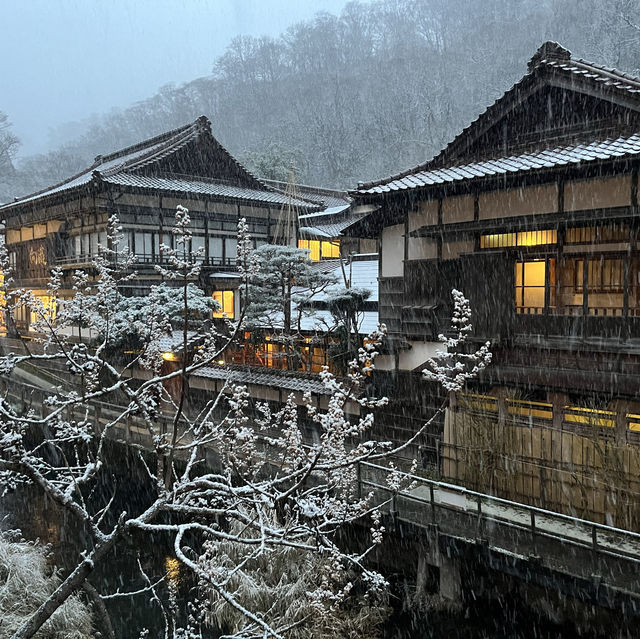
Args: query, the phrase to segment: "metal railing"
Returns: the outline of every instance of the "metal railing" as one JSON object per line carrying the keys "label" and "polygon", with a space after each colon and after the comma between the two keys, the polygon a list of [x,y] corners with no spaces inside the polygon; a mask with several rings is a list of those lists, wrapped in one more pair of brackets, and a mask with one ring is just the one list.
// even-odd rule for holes
{"label": "metal railing", "polygon": [[[380,481],[391,472],[388,468],[368,462],[361,462],[358,474],[361,492],[368,488],[373,490],[375,503],[398,519],[420,526],[439,523],[438,511],[472,514],[476,519],[476,523],[493,524],[527,532],[533,535],[559,541],[606,555],[640,563],[640,533],[617,528],[478,492],[453,484],[424,478],[394,470],[409,484],[409,488],[395,491]],[[499,528],[486,525],[482,527],[482,537],[493,537],[494,543],[499,536]],[[403,508],[402,502],[417,505],[417,509]],[[466,537],[469,531],[459,530],[460,537]]]}
{"label": "metal railing", "polygon": [[[373,503],[395,518],[425,528],[430,525],[448,524],[450,529],[446,534],[469,539],[469,530],[442,515],[448,514],[472,516],[475,529],[479,537],[488,538],[495,547],[501,547],[501,530],[524,531],[534,537],[549,539],[576,547],[640,564],[640,533],[626,530],[555,512],[471,490],[455,484],[429,479],[361,460],[357,468],[358,485],[357,490],[360,495],[373,493]],[[42,399],[52,392],[13,379],[8,394],[15,399],[42,409]],[[106,402],[92,402],[89,406],[77,408],[83,415],[86,408],[99,430],[102,423],[122,413],[126,407]],[[130,437],[133,429],[139,430],[143,424],[139,417],[132,415],[116,427]],[[397,490],[392,489],[385,479],[392,475],[401,477],[406,487]],[[167,424],[172,420],[172,415],[160,415],[158,421]],[[270,461],[265,450],[265,460]]]}

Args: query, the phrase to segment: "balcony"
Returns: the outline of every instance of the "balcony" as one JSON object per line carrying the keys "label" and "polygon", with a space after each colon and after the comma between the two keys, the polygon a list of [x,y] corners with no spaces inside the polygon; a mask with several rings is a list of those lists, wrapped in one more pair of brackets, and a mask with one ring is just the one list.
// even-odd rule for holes
{"label": "balcony", "polygon": [[[93,261],[99,256],[108,255],[99,251],[97,254],[86,254],[57,256],[54,263],[58,266],[70,268],[85,268],[90,267]],[[228,258],[224,259],[219,257],[205,258],[197,258],[191,255],[191,263],[194,264],[198,262],[204,267],[216,269],[230,268],[235,270],[237,260],[235,258]],[[134,268],[145,267],[152,267],[158,264],[168,264],[168,260],[164,257],[152,254],[135,254]],[[113,259],[113,255],[109,254],[110,259]]]}

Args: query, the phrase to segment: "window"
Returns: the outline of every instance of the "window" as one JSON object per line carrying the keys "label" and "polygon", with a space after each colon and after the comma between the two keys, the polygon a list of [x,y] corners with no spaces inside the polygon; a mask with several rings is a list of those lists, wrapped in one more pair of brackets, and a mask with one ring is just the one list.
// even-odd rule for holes
{"label": "window", "polygon": [[134,235],[134,253],[139,256],[143,256],[147,258],[151,258],[153,254],[153,234],[149,232],[140,232],[136,231]]}
{"label": "window", "polygon": [[322,254],[322,258],[327,258],[334,259],[340,257],[340,245],[339,241],[323,241],[321,250]]}
{"label": "window", "polygon": [[36,301],[42,304],[42,309],[34,309],[30,311],[30,329],[35,324],[43,320],[51,322],[55,321],[56,311],[56,306],[55,299],[49,296],[35,296]]}
{"label": "window", "polygon": [[220,291],[215,291],[212,296],[219,306],[219,310],[213,312],[213,317],[218,318],[222,317],[225,315],[230,318],[234,318],[234,304],[235,292],[232,290],[222,290]]}
{"label": "window", "polygon": [[237,238],[227,238],[224,240],[225,244],[225,258],[227,264],[232,264],[236,262],[237,256]]}
{"label": "window", "polygon": [[199,262],[203,261],[205,256],[204,252],[205,240],[204,236],[197,236],[193,235],[191,241],[191,256],[192,260]]}
{"label": "window", "polygon": [[608,226],[568,228],[565,235],[565,243],[570,244],[588,244],[618,242],[629,242],[629,227],[625,225],[606,225]]}
{"label": "window", "polygon": [[[587,269],[587,287],[588,293],[622,293],[624,284],[624,266],[622,258],[611,258],[597,257],[589,259]],[[576,259],[574,269],[574,287],[577,292],[582,292],[583,288],[583,259]]]}
{"label": "window", "polygon": [[533,246],[548,245],[557,243],[557,231],[553,229],[530,231],[525,231],[513,233],[482,235],[480,239],[480,249],[488,249],[510,247],[528,247]]}
{"label": "window", "polygon": [[[320,261],[321,257],[321,246],[322,242],[315,240],[298,240],[298,248],[305,249],[310,251],[309,258],[313,262]],[[330,244],[327,241],[326,244]]]}
{"label": "window", "polygon": [[[516,313],[541,314],[545,306],[545,294],[547,270],[547,261],[542,259],[515,262],[515,299]],[[555,259],[548,259],[550,294],[554,290],[553,286],[555,282]],[[550,300],[551,306],[553,306],[553,300]]]}
{"label": "window", "polygon": [[85,256],[94,256],[98,255],[102,248],[106,248],[107,244],[107,238],[106,231],[100,231],[98,232],[86,233],[74,236],[73,238],[74,254],[76,257]]}
{"label": "window", "polygon": [[209,237],[208,240],[209,255],[209,259],[210,263],[214,264],[218,264],[222,262],[223,254],[223,239],[219,237]]}

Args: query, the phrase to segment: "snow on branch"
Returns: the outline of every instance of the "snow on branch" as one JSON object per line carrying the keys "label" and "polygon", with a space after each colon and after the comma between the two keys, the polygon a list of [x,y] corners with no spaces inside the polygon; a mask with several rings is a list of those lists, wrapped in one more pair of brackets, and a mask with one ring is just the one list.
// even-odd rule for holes
{"label": "snow on branch", "polygon": [[455,392],[463,389],[467,381],[474,378],[489,365],[492,357],[490,350],[490,342],[485,342],[476,352],[468,353],[464,351],[470,333],[472,329],[471,318],[471,311],[468,299],[459,291],[453,288],[452,293],[454,308],[451,320],[451,336],[441,334],[437,337],[445,349],[436,351],[436,356],[427,361],[427,367],[422,372],[425,379],[439,383],[446,390]]}

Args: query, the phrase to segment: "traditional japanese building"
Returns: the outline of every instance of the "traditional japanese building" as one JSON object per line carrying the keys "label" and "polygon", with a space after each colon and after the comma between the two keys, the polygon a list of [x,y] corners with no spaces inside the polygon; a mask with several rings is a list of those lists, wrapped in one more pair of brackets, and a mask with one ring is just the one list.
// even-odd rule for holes
{"label": "traditional japanese building", "polygon": [[[108,155],[98,156],[91,167],[57,185],[0,207],[1,213],[6,222],[6,240],[16,288],[30,288],[47,303],[46,284],[54,265],[64,270],[66,282],[70,282],[70,273],[79,268],[89,269],[92,260],[106,242],[107,220],[117,213],[123,230],[124,242],[135,254],[137,277],[130,285],[132,294],[141,294],[161,278],[153,267],[164,259],[159,249],[161,243],[172,247],[176,205],[189,208],[192,221],[192,259],[202,261],[201,286],[219,301],[223,311],[232,316],[238,311],[237,278],[228,275],[235,270],[238,220],[245,217],[255,244],[272,241],[283,206],[289,205],[306,214],[324,209],[322,202],[295,199],[255,177],[233,158],[213,137],[209,121],[202,116],[193,123]],[[26,312],[16,319],[20,329],[27,330],[31,319]]]}
{"label": "traditional japanese building", "polygon": [[[633,466],[627,442],[635,442],[640,428],[640,279],[638,176],[640,164],[640,79],[572,56],[568,50],[553,42],[543,44],[530,61],[526,75],[427,163],[386,179],[359,185],[353,194],[356,206],[377,207],[344,233],[380,239],[380,319],[389,327],[389,351],[376,366],[396,395],[396,418],[411,431],[412,421],[431,400],[420,373],[437,346],[435,337],[449,326],[452,287],[462,290],[471,301],[475,342],[492,341],[493,363],[457,402],[466,402],[467,412],[488,413],[502,426],[508,421],[522,428],[513,444],[498,453],[520,463],[517,479],[504,471],[493,488],[515,498],[602,515],[609,512],[601,492],[584,489],[605,466],[601,442],[616,442],[622,475],[628,478]],[[470,426],[454,419],[450,410],[445,431],[434,432],[445,476],[479,485],[468,471],[471,457],[482,458],[481,441],[472,439]],[[565,494],[538,474],[545,465],[549,474],[576,472],[583,484],[573,482]],[[639,488],[634,482],[627,497]]]}

